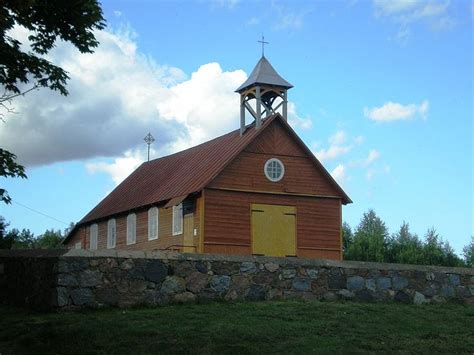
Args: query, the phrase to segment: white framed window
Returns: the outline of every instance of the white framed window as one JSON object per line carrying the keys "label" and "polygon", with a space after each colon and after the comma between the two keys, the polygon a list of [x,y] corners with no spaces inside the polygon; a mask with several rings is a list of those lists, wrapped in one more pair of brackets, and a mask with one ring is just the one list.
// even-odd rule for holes
{"label": "white framed window", "polygon": [[271,158],[265,163],[264,170],[265,175],[270,181],[275,182],[279,181],[283,178],[285,171],[284,165],[283,164],[280,160],[275,158]]}
{"label": "white framed window", "polygon": [[157,207],[153,207],[148,210],[148,240],[154,240],[158,238],[159,217],[159,211]]}
{"label": "white framed window", "polygon": [[82,243],[81,242],[77,242],[75,245],[75,249],[81,249],[82,247]]}
{"label": "white framed window", "polygon": [[136,242],[136,213],[132,213],[127,216],[127,245],[135,244]]}
{"label": "white framed window", "polygon": [[115,248],[116,244],[116,221],[115,219],[111,219],[108,221],[107,228],[107,248]]}
{"label": "white framed window", "polygon": [[172,232],[173,236],[182,234],[183,232],[183,206],[181,202],[179,205],[173,206],[172,228]]}
{"label": "white framed window", "polygon": [[92,224],[89,231],[90,233],[89,238],[90,236],[89,242],[89,246],[90,250],[97,250],[98,246],[98,225],[96,224]]}

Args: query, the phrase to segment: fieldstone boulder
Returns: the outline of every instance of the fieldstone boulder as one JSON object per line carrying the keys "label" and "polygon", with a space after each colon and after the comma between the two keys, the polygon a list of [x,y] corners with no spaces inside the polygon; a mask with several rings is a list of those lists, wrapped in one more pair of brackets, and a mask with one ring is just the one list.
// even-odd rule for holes
{"label": "fieldstone boulder", "polygon": [[185,285],[185,281],[183,278],[175,276],[168,276],[162,284],[161,288],[161,292],[165,294],[169,294],[182,292],[186,289]]}
{"label": "fieldstone boulder", "polygon": [[231,275],[239,273],[239,270],[241,270],[241,265],[240,267],[238,263],[233,262],[229,262],[223,261],[225,262],[217,262],[212,265],[212,270],[214,274],[221,275]]}
{"label": "fieldstone boulder", "polygon": [[381,277],[376,279],[376,283],[378,291],[379,290],[386,290],[391,288],[391,279],[387,277]]}
{"label": "fieldstone boulder", "polygon": [[308,278],[304,278],[296,277],[298,278],[294,278],[292,284],[293,289],[297,290],[298,291],[311,291],[311,286],[312,280]]}
{"label": "fieldstone boulder", "polygon": [[254,262],[242,262],[240,268],[240,272],[243,274],[255,273],[257,272],[257,268]]}
{"label": "fieldstone boulder", "polygon": [[173,298],[173,301],[176,303],[187,303],[194,302],[196,299],[196,295],[190,292],[182,292],[184,293],[180,293],[176,294]]}
{"label": "fieldstone boulder", "polygon": [[445,298],[451,298],[455,296],[455,291],[453,287],[445,285],[441,287],[440,291],[440,295]]}
{"label": "fieldstone boulder", "polygon": [[274,263],[265,263],[264,265],[265,269],[272,273],[277,271],[279,269],[279,265]]}
{"label": "fieldstone boulder", "polygon": [[396,293],[394,299],[395,301],[403,303],[411,303],[412,301],[411,295],[406,291],[405,290],[401,290]]}
{"label": "fieldstone boulder", "polygon": [[281,271],[281,275],[283,279],[291,279],[295,277],[296,275],[296,270],[294,269],[284,269]]}
{"label": "fieldstone boulder", "polygon": [[265,287],[261,285],[252,284],[247,292],[246,299],[252,301],[256,301],[265,300],[265,294],[266,296]]}
{"label": "fieldstone boulder", "polygon": [[56,296],[57,306],[59,307],[63,307],[69,305],[69,294],[67,288],[63,287],[58,287],[56,288],[56,292],[57,298]]}
{"label": "fieldstone boulder", "polygon": [[[363,277],[359,276],[352,276],[347,279],[347,289],[351,291],[355,291],[364,289],[365,287],[365,280]],[[346,288],[344,287],[339,287],[342,288]]]}
{"label": "fieldstone boulder", "polygon": [[87,305],[91,305],[93,301],[93,295],[92,291],[88,288],[76,288],[69,291],[72,301],[73,304],[78,306]]}
{"label": "fieldstone boulder", "polygon": [[134,263],[133,259],[126,259],[121,263],[120,268],[123,270],[129,270],[133,268],[134,267]]}
{"label": "fieldstone boulder", "polygon": [[162,262],[158,260],[150,260],[152,261],[148,262],[146,266],[144,275],[146,280],[157,283],[163,282],[167,276],[168,274],[168,266],[166,265]]}
{"label": "fieldstone boulder", "polygon": [[118,292],[115,288],[111,288],[107,287],[108,288],[102,288],[96,289],[95,296],[96,301],[101,304],[112,306],[116,306],[118,303],[119,296]]}
{"label": "fieldstone boulder", "polygon": [[454,286],[459,286],[461,283],[460,276],[457,274],[450,274],[448,275],[449,283]]}
{"label": "fieldstone boulder", "polygon": [[377,291],[376,290],[376,283],[374,279],[368,279],[366,280],[365,281],[365,287],[369,290],[373,292]]}
{"label": "fieldstone boulder", "polygon": [[94,287],[100,285],[102,281],[101,278],[101,273],[98,271],[94,271],[87,269],[89,270],[85,270],[79,274],[79,286],[84,287]]}
{"label": "fieldstone boulder", "polygon": [[189,275],[187,279],[186,280],[186,289],[187,289],[192,292],[197,293],[199,292],[207,286],[208,282],[208,278],[207,274],[204,274],[196,271]]}
{"label": "fieldstone boulder", "polygon": [[328,275],[328,288],[331,289],[342,289],[346,288],[346,277],[340,269],[331,269]]}
{"label": "fieldstone boulder", "polygon": [[419,305],[423,304],[428,303],[428,301],[424,295],[418,292],[415,292],[415,294],[413,298],[413,303]]}
{"label": "fieldstone boulder", "polygon": [[352,292],[346,289],[343,289],[339,291],[338,290],[337,295],[344,299],[353,299],[355,296],[356,295]]}
{"label": "fieldstone boulder", "polygon": [[220,294],[222,294],[228,291],[230,284],[231,280],[230,276],[224,275],[215,275],[214,277],[213,275],[210,285],[211,285],[211,289],[219,293]]}
{"label": "fieldstone boulder", "polygon": [[316,279],[318,277],[319,271],[320,270],[314,269],[306,269],[307,276],[312,279]]}
{"label": "fieldstone boulder", "polygon": [[72,275],[68,273],[62,273],[58,275],[58,280],[57,282],[58,286],[78,286],[79,284],[78,280]]}
{"label": "fieldstone boulder", "polygon": [[404,277],[396,276],[392,278],[392,286],[394,290],[401,290],[407,287],[408,285],[408,279]]}

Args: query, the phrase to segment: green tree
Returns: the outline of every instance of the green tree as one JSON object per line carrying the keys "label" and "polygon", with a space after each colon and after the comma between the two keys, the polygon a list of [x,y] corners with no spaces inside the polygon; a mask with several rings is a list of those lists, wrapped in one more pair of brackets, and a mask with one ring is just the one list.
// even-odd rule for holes
{"label": "green tree", "polygon": [[344,258],[346,258],[346,255],[348,250],[350,246],[353,242],[353,234],[352,230],[350,226],[347,222],[343,222],[342,229],[343,248]]}
{"label": "green tree", "polygon": [[467,266],[474,267],[474,236],[471,236],[471,242],[463,248],[463,254],[465,263]]}
{"label": "green tree", "polygon": [[21,231],[15,228],[14,228],[7,232],[7,236],[12,242],[11,249],[34,249],[36,246],[36,240],[33,233],[28,229],[22,229]]}
{"label": "green tree", "polygon": [[386,261],[397,263],[418,264],[423,264],[423,245],[417,235],[410,233],[409,224],[404,221],[398,232],[393,235],[388,242],[387,255]]}
{"label": "green tree", "polygon": [[425,240],[423,248],[423,260],[424,264],[431,265],[442,265],[444,257],[443,246],[442,240],[434,227],[430,227],[427,231],[425,235]]}
{"label": "green tree", "polygon": [[[72,43],[82,53],[90,53],[99,44],[92,31],[105,28],[105,21],[103,17],[101,8],[97,0],[76,0],[72,1],[52,0],[3,0],[0,5],[0,83],[4,89],[0,97],[0,121],[3,117],[5,112],[12,112],[11,101],[15,98],[37,88],[44,87],[58,91],[63,95],[67,95],[66,83],[69,78],[65,70],[53,64],[44,57],[54,46],[57,39]],[[19,177],[26,178],[24,167],[16,162],[16,156],[1,148],[0,155],[0,177]],[[17,25],[22,26],[30,32],[29,38],[31,50],[25,50],[20,41],[10,36],[10,31]],[[6,203],[12,202],[5,189],[0,189],[0,200]]]}
{"label": "green tree", "polygon": [[13,243],[13,239],[9,236],[7,234],[7,228],[9,224],[6,222],[3,216],[0,216],[0,249],[11,249],[11,247]]}
{"label": "green tree", "polygon": [[[0,147],[0,177],[14,177],[27,178],[26,173],[25,175],[24,167],[20,165],[15,162],[16,158],[16,155],[5,150]],[[5,203],[11,203],[11,199],[6,190],[0,187],[0,201],[3,201]]]}
{"label": "green tree", "polygon": [[45,249],[57,249],[62,247],[62,242],[64,238],[60,230],[54,231],[56,230],[50,229],[52,230],[46,230],[45,233],[38,237],[36,241],[36,248]]}
{"label": "green tree", "polygon": [[366,261],[384,262],[386,258],[388,231],[384,223],[371,208],[369,211],[364,214],[354,234],[353,243],[349,246],[347,254],[347,259],[353,260]]}

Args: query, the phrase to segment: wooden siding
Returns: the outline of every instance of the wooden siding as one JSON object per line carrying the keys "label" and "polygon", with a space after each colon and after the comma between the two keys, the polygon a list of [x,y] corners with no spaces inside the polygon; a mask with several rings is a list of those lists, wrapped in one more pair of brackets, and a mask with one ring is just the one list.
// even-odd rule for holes
{"label": "wooden siding", "polygon": [[[304,194],[335,197],[340,195],[333,185],[329,182],[324,172],[319,169],[281,126],[280,122],[275,122],[259,137],[217,176],[207,187],[286,193]],[[264,173],[265,162],[271,158],[278,158],[285,165],[285,175],[279,182],[272,182],[267,179]]]}
{"label": "wooden siding", "polygon": [[204,252],[209,253],[251,254],[251,244],[250,207],[252,203],[271,204],[289,206],[295,206],[297,211],[296,221],[297,225],[296,231],[297,239],[297,256],[310,257],[327,257],[333,259],[341,259],[341,245],[340,236],[341,232],[340,199],[267,194],[219,190],[215,189],[205,189],[205,229]]}

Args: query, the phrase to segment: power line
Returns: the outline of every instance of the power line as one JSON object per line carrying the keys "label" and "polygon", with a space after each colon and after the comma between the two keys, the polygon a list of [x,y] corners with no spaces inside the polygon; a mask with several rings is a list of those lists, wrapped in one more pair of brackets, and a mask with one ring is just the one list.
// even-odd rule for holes
{"label": "power line", "polygon": [[25,205],[15,200],[12,200],[14,203],[20,206],[36,213],[53,220],[63,224],[69,226],[69,223],[67,223],[56,218],[39,211]]}

